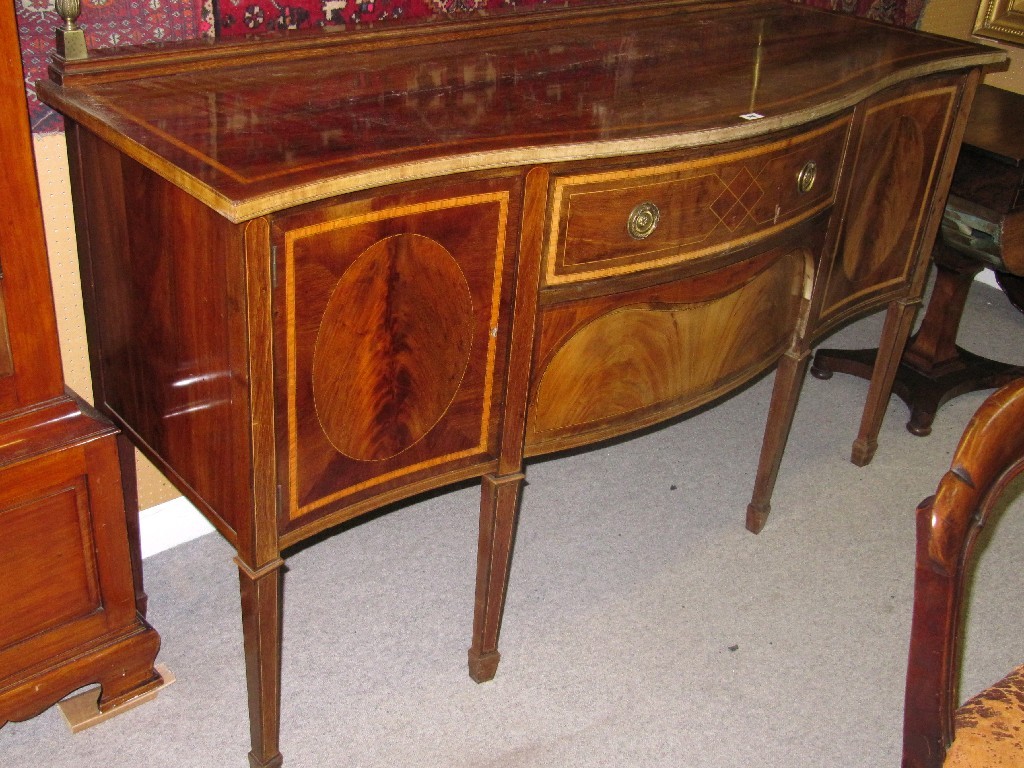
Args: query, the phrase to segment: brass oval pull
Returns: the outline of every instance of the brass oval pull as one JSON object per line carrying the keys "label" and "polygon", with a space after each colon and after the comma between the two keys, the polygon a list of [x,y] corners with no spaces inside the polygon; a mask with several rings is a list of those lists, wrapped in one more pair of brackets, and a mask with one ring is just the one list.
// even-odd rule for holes
{"label": "brass oval pull", "polygon": [[816,179],[817,171],[817,167],[815,161],[807,161],[797,176],[797,186],[800,193],[808,193],[813,187]]}
{"label": "brass oval pull", "polygon": [[627,231],[631,238],[639,240],[647,238],[655,231],[660,219],[660,212],[657,206],[652,202],[643,202],[633,208],[627,220]]}

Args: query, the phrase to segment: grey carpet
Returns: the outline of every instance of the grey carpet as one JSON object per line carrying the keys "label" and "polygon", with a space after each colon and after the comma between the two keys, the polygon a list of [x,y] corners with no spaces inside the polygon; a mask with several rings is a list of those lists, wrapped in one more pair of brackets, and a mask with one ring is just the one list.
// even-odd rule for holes
{"label": "grey carpet", "polygon": [[[960,432],[987,392],[962,396],[941,410],[930,438],[915,438],[905,431],[906,408],[892,399],[873,464],[859,469],[848,462],[867,383],[838,374],[829,382],[807,379],[766,530],[755,538],[743,526],[772,380],[770,376],[709,410],[633,439],[529,465],[501,642],[503,659],[495,681],[477,686],[465,674],[472,608],[478,489],[472,485],[399,506],[292,555],[286,579],[282,747],[287,767],[513,768],[898,766],[913,567],[913,510],[946,469]],[[248,738],[236,575],[228,545],[211,534],[145,561],[151,620],[164,637],[161,657],[178,678],[157,700],[78,735],[70,736],[56,708],[0,730],[0,764],[4,767],[245,766]],[[1009,514],[983,555],[975,592],[985,599],[970,613],[964,693],[983,687],[1024,659],[1019,580],[1024,514]],[[975,286],[959,340],[975,352],[1024,364],[1024,320],[994,288]],[[829,340],[835,346],[869,345],[878,339],[880,315],[860,321]]]}

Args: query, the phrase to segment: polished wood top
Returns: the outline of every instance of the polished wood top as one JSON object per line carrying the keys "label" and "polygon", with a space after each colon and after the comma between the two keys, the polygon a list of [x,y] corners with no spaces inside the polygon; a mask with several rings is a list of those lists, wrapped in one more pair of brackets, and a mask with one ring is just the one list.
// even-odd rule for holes
{"label": "polished wood top", "polygon": [[[1003,52],[779,2],[694,4],[688,2],[531,12],[530,21],[485,20],[300,37],[279,36],[249,43],[182,48],[188,71],[167,67],[131,76],[138,52],[82,66],[113,75],[76,78],[72,63],[56,70],[64,84],[40,83],[41,98],[236,222],[323,197],[391,182],[479,169],[666,150],[759,135],[849,107],[869,93],[920,74],[1002,61]],[[175,48],[164,46],[156,58],[171,63]]]}

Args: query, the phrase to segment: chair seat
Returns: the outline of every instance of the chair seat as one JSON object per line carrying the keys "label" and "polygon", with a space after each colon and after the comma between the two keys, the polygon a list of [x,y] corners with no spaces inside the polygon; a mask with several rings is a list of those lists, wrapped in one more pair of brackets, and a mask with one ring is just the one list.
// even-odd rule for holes
{"label": "chair seat", "polygon": [[1024,768],[1024,664],[994,685],[970,699],[955,713],[955,736],[942,768]]}

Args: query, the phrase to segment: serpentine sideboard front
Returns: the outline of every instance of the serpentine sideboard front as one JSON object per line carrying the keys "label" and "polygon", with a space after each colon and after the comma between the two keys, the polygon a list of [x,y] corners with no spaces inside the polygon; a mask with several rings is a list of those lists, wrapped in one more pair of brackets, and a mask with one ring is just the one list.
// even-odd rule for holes
{"label": "serpentine sideboard front", "polygon": [[447,22],[94,53],[76,62],[58,56],[39,94],[66,115],[96,401],[238,550],[254,767],[279,765],[280,571],[283,550],[321,531],[420,491],[482,477],[477,588],[469,670],[477,681],[492,678],[524,458],[584,445],[651,425],[717,399],[777,364],[776,382],[746,526],[763,527],[811,346],[822,335],[866,311],[889,308],[854,459],[869,461],[898,360],[923,289],[927,263],[967,113],[982,69],[1003,60],[999,51],[776,2],[682,1],[540,10]]}

